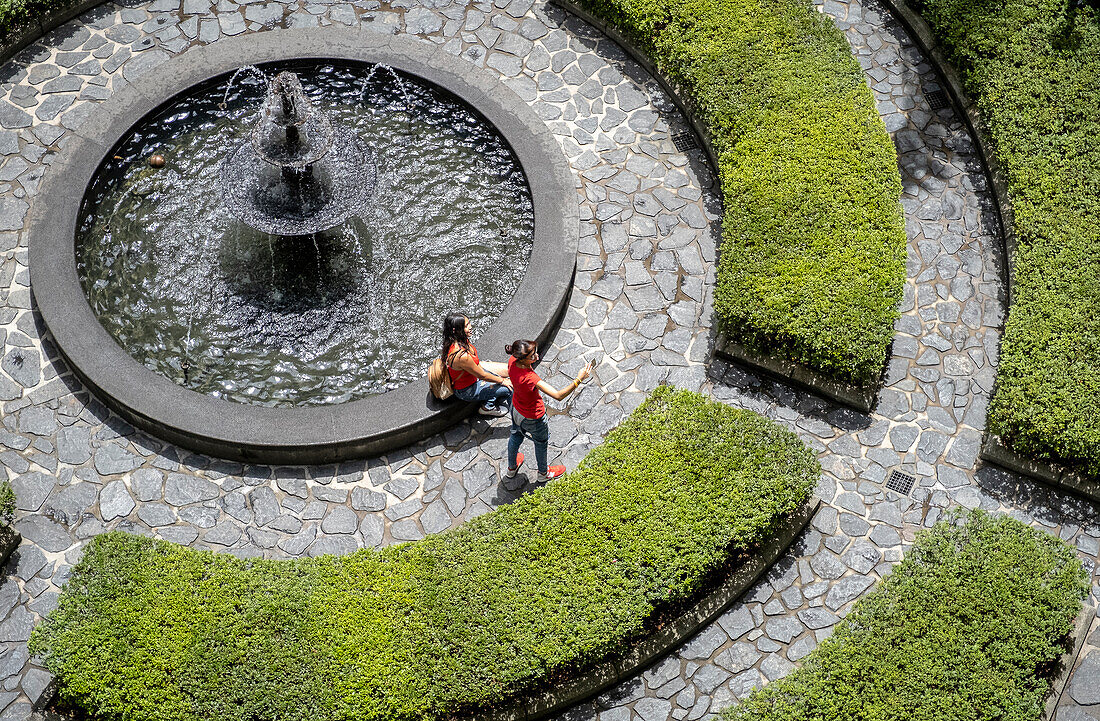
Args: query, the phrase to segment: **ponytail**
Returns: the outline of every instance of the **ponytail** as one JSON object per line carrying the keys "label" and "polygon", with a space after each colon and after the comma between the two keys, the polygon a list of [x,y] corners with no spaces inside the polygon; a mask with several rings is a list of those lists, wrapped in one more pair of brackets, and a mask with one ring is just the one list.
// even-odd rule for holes
{"label": "ponytail", "polygon": [[537,349],[537,345],[534,341],[526,340],[517,340],[510,344],[505,346],[505,353],[514,357],[518,360],[522,360],[528,357]]}

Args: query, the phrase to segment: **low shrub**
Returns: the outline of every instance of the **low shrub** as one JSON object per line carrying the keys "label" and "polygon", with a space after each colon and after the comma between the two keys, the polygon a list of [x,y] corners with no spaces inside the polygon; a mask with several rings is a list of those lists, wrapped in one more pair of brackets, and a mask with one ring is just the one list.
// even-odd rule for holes
{"label": "low shrub", "polygon": [[743,703],[724,712],[724,721],[805,721],[812,718],[833,721],[1038,721],[1042,716],[1044,699],[1051,687],[1051,664],[1067,649],[1063,646],[1088,590],[1088,577],[1073,549],[1059,539],[1015,520],[974,512],[967,517],[957,515],[919,534],[908,555],[877,588],[860,601],[826,641],[822,642],[791,675],[751,694]]}
{"label": "low shrub", "polygon": [[16,496],[9,480],[0,481],[0,526],[12,526],[16,509]]}
{"label": "low shrub", "polygon": [[0,45],[7,43],[15,35],[26,28],[37,24],[36,19],[41,15],[68,7],[75,6],[79,0],[0,0]]}
{"label": "low shrub", "polygon": [[1025,455],[1060,461],[1100,477],[1100,142],[1100,9],[1061,0],[1007,0],[995,3],[961,0],[921,0],[916,3],[957,68],[988,127],[997,161],[1006,174],[1018,246],[1015,258],[1015,285],[1003,339],[989,426],[1015,450]]}
{"label": "low shrub", "polygon": [[900,203],[901,184],[895,149],[877,111],[874,98],[844,36],[806,0],[580,0],[583,6],[619,29],[689,95],[712,135],[724,202],[723,242],[715,298],[716,315],[723,330],[752,348],[782,354],[844,382],[864,384],[879,377],[885,362],[905,278],[906,238]]}
{"label": "low shrub", "polygon": [[61,699],[98,717],[149,720],[432,719],[499,703],[511,695],[619,651],[627,641],[645,633],[656,609],[689,597],[739,549],[747,550],[773,533],[781,519],[807,502],[821,470],[815,456],[793,433],[756,414],[723,406],[697,394],[660,387],[568,476],[454,530],[401,546],[296,561],[244,560],[114,531],[91,540],[53,612],[34,632],[30,645],[60,682]]}

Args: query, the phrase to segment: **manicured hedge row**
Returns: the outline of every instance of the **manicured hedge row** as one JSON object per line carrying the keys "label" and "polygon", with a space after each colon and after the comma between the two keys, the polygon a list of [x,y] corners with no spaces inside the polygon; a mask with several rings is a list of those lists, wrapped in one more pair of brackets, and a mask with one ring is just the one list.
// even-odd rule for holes
{"label": "manicured hedge row", "polygon": [[726,721],[806,721],[810,719],[904,721],[1039,721],[1051,685],[1050,666],[1066,650],[1063,646],[1088,590],[1088,577],[1072,548],[1055,537],[1010,518],[975,512],[969,518],[956,516],[920,534],[907,556],[875,590],[858,602],[854,609],[791,675],[756,692],[723,714]]}
{"label": "manicured hedge row", "polygon": [[692,97],[714,140],[724,201],[724,232],[715,303],[720,326],[737,339],[758,350],[779,353],[842,381],[862,384],[879,376],[885,362],[905,278],[906,237],[900,204],[901,185],[895,150],[876,109],[874,99],[843,35],[806,0],[581,0],[582,6],[620,29]]}
{"label": "manicured hedge row", "polygon": [[1073,11],[1065,0],[1006,0],[994,3],[959,0],[921,0],[917,5],[951,58],[990,130],[997,160],[1005,173],[1014,212],[1018,248],[1015,258],[1016,281],[1002,345],[996,392],[990,409],[989,428],[1020,454],[1067,462],[1100,477],[1100,141],[1100,12],[1086,5]]}
{"label": "manicured hedge row", "polygon": [[366,549],[347,556],[292,561],[244,560],[117,532],[93,538],[60,598],[59,608],[35,630],[30,646],[61,681],[61,698],[100,717],[131,720],[208,719],[230,720],[429,719],[446,717],[467,708],[490,706],[531,685],[543,682],[620,650],[626,641],[644,633],[656,607],[687,598],[738,549],[747,549],[772,534],[780,519],[808,501],[821,469],[813,453],[790,432],[754,413],[733,409],[688,392],[661,387],[568,476],[453,531],[380,551]]}
{"label": "manicured hedge row", "polygon": [[38,17],[63,8],[75,6],[79,0],[0,0],[0,47],[8,42],[12,37],[35,23]]}

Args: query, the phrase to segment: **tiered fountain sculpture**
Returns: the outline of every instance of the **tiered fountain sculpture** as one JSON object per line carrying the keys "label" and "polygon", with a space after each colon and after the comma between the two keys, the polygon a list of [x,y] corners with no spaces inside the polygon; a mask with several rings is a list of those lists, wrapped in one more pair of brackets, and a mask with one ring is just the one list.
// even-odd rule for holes
{"label": "tiered fountain sculpture", "polygon": [[281,72],[270,82],[260,119],[248,138],[237,146],[225,157],[221,167],[221,187],[226,208],[237,218],[258,231],[280,236],[311,236],[336,226],[364,209],[376,182],[376,171],[372,152],[353,131],[330,122],[326,114],[313,107],[298,78],[293,72]]}

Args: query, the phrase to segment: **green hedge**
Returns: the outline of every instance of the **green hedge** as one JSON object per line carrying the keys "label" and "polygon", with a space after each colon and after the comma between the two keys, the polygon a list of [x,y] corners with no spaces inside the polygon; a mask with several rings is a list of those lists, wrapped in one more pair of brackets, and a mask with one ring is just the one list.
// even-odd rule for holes
{"label": "green hedge", "polygon": [[661,387],[564,478],[454,530],[413,543],[336,557],[290,561],[244,560],[114,531],[92,539],[61,596],[59,606],[34,632],[30,646],[60,680],[62,700],[102,717],[130,720],[217,719],[221,720],[426,719],[447,717],[466,708],[496,705],[512,694],[620,650],[627,640],[645,633],[656,608],[689,597],[739,549],[749,549],[774,532],[780,519],[807,502],[821,470],[815,456],[794,434],[756,414],[723,406],[696,394]]}
{"label": "green hedge", "polygon": [[876,589],[857,603],[854,609],[791,675],[760,690],[723,714],[726,721],[866,721],[1038,721],[1042,716],[1044,699],[1051,687],[1050,668],[1066,649],[1064,644],[1087,593],[1089,579],[1073,549],[1055,537],[1010,518],[975,512],[968,517],[955,517],[919,534],[909,554]]}
{"label": "green hedge", "polygon": [[863,384],[878,377],[884,365],[905,280],[906,237],[900,203],[901,185],[895,150],[879,116],[871,92],[844,36],[806,0],[582,0],[582,6],[620,29],[696,102],[698,115],[712,133],[724,201],[724,232],[715,303],[719,323],[731,336],[760,351],[777,352],[843,381]]}
{"label": "green hedge", "polygon": [[0,46],[7,42],[16,34],[32,24],[38,18],[46,14],[62,8],[75,6],[78,0],[0,0]]}
{"label": "green hedge", "polygon": [[27,11],[25,2],[22,0],[0,0],[0,44],[8,39],[14,29],[26,23],[30,16]]}
{"label": "green hedge", "polygon": [[1072,12],[1066,0],[1005,0],[995,3],[966,0],[924,0],[917,4],[952,60],[990,130],[997,160],[1005,173],[1014,214],[1018,248],[1015,258],[1016,281],[1002,344],[996,391],[989,416],[989,427],[1019,453],[1068,463],[1100,476],[1100,141],[1100,12],[1087,6]]}

